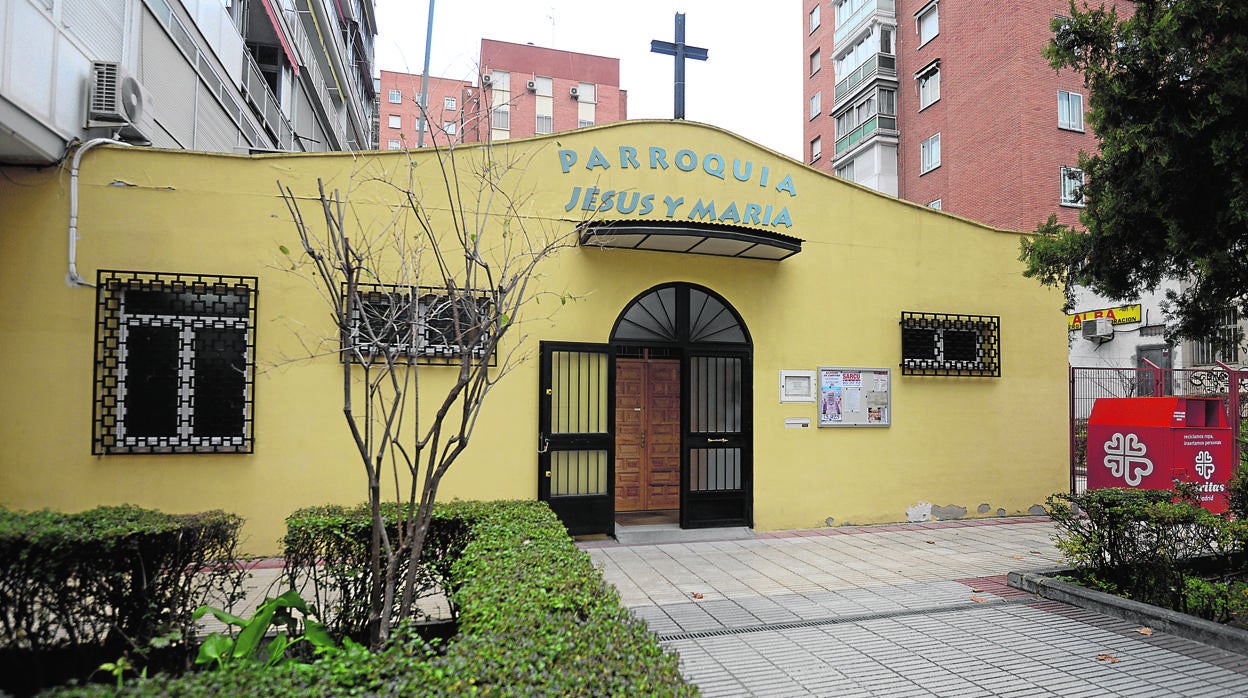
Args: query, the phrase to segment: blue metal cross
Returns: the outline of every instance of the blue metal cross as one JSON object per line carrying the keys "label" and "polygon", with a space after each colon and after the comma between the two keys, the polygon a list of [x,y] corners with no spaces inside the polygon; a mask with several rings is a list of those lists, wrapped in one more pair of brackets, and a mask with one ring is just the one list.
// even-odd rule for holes
{"label": "blue metal cross", "polygon": [[652,40],[651,50],[655,53],[675,56],[675,71],[674,118],[683,120],[685,116],[685,59],[704,61],[708,59],[708,49],[689,46],[685,42],[685,14],[677,12],[675,16],[675,42],[670,42],[659,40]]}

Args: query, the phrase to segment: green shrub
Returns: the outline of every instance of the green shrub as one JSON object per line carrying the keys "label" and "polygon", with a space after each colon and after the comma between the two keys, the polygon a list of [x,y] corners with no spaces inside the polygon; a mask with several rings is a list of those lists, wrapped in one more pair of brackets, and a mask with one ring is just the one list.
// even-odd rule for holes
{"label": "green shrub", "polygon": [[134,646],[145,646],[155,638],[176,631],[189,638],[193,625],[191,614],[205,600],[228,607],[238,598],[245,572],[235,560],[241,518],[218,511],[188,515],[174,515],[128,506],[101,507],[73,515],[50,511],[18,512],[0,508],[0,650],[41,650],[122,640]]}
{"label": "green shrub", "polygon": [[[127,683],[127,694],[201,697],[246,694],[276,697],[406,695],[435,696],[481,695],[486,696],[690,696],[698,693],[679,676],[676,656],[662,648],[641,622],[631,616],[584,552],[577,548],[551,510],[541,502],[500,502],[496,503],[457,503],[438,513],[462,522],[466,531],[461,555],[447,566],[447,583],[460,611],[458,635],[446,644],[425,642],[405,623],[397,628],[389,645],[375,654],[354,643],[323,652],[312,665],[281,666],[271,672],[249,665],[230,672],[197,673],[178,679],[163,677]],[[60,690],[57,695],[112,695],[115,688],[101,686]]]}

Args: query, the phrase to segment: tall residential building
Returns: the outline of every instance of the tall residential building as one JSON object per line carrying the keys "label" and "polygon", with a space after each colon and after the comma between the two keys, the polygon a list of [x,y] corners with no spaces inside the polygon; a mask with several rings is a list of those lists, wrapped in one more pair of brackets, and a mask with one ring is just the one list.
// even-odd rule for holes
{"label": "tall residential building", "polygon": [[443,145],[464,141],[465,130],[475,133],[475,120],[483,117],[480,107],[480,98],[469,81],[429,76],[426,87],[427,104],[423,110],[420,103],[422,88],[422,75],[381,70],[379,96],[379,131],[378,148],[384,150],[395,150],[422,145]]}
{"label": "tall residential building", "polygon": [[488,124],[481,121],[469,140],[518,138],[619,121],[627,118],[627,93],[620,88],[619,59],[564,51],[529,45],[482,39],[480,57],[481,85],[485,92],[491,118]]}
{"label": "tall residential building", "polygon": [[[1086,95],[1081,75],[1070,71],[1055,72],[1040,53],[1053,35],[1049,24],[1068,10],[1067,0],[1012,0],[992,5],[966,0],[806,0],[803,22],[807,60],[806,159],[817,167],[884,192],[1007,229],[1030,230],[1054,213],[1062,223],[1077,224],[1080,206],[1078,152],[1096,149],[1096,140],[1085,124]],[[1129,12],[1135,3],[1119,0],[1120,10]]]}
{"label": "tall residential building", "polygon": [[375,98],[372,60],[376,24],[373,0],[46,0],[1,0],[0,9],[0,163],[47,164],[62,158],[69,143],[103,136],[160,147],[222,152],[351,150],[371,148]]}
{"label": "tall residential building", "polygon": [[[1055,73],[1041,53],[1052,37],[1051,22],[1068,12],[1068,0],[1014,0],[991,4],[969,0],[804,0],[803,8],[806,161],[815,167],[891,195],[1006,229],[1030,231],[1053,214],[1062,224],[1078,225],[1081,210],[1079,152],[1095,150],[1098,141],[1086,123],[1087,95],[1081,74],[1066,70]],[[1164,291],[1179,285],[1173,282],[1127,306],[1083,291],[1072,319],[1071,362],[1075,365],[1146,366],[1148,361],[1166,367],[1208,365],[1217,360],[1238,361],[1238,351],[1219,352],[1208,342],[1187,342],[1175,347],[1165,342]],[[1082,318],[1115,315],[1114,329],[1083,337]],[[1134,12],[1134,1],[1110,0],[1122,16]],[[1232,309],[1228,313],[1227,328],[1239,322]]]}

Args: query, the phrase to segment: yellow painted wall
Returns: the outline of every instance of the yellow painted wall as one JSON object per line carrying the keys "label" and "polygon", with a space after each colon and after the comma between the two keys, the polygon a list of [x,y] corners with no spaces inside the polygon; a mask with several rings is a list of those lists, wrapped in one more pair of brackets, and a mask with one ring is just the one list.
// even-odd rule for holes
{"label": "yellow painted wall", "polygon": [[[530,229],[565,233],[590,213],[564,210],[574,186],[656,193],[656,211],[643,218],[663,219],[663,195],[685,196],[682,217],[696,198],[787,207],[794,225],[765,229],[805,239],[802,253],[781,262],[598,248],[566,249],[544,269],[543,290],[578,297],[564,306],[552,296],[528,308],[514,337],[529,356],[493,393],[471,447],[444,485],[443,498],[531,498],[537,495],[537,339],[603,342],[627,302],[658,283],[698,283],[719,293],[740,313],[754,340],[754,514],[758,530],[903,520],[919,503],[967,507],[969,516],[1023,513],[1066,485],[1066,334],[1058,297],[1020,275],[1018,236],[866,191],[709,126],[670,122],[624,123],[509,143],[487,156],[490,164],[511,167],[506,179]],[[248,551],[275,553],[285,515],[301,505],[362,502],[366,490],[340,412],[339,363],[332,357],[293,362],[308,339],[333,334],[328,314],[308,283],[285,272],[279,246],[298,247],[294,229],[276,189],[278,179],[303,197],[314,194],[317,178],[349,194],[352,215],[364,232],[377,233],[395,218],[395,188],[411,174],[428,207],[445,210],[442,180],[433,154],[378,153],[248,157],[128,148],[97,148],[83,158],[78,269],[90,281],[97,269],[259,276],[254,454],[90,456],[95,293],[65,284],[69,193],[68,171],[9,169],[0,174],[0,358],[5,368],[0,384],[0,505],[76,509],[123,501],[177,512],[224,508],[247,517]],[[1001,378],[901,377],[899,317],[902,310],[1001,316]],[[885,429],[784,429],[785,417],[816,418],[814,403],[778,403],[778,371],[822,366],[892,367],[892,426]],[[690,172],[649,168],[648,146],[696,152],[699,165]],[[456,155],[466,183],[488,153],[474,145]],[[422,391],[433,393],[449,369],[422,368]],[[703,158],[715,152],[727,162],[723,180],[705,172]],[[637,147],[641,169],[620,167],[619,147]],[[732,176],[733,159],[754,163],[750,182]],[[596,146],[611,166],[585,169]],[[564,172],[560,151],[576,151],[578,161]],[[775,189],[789,174],[795,196]],[[762,166],[769,168],[768,186],[760,185]]]}

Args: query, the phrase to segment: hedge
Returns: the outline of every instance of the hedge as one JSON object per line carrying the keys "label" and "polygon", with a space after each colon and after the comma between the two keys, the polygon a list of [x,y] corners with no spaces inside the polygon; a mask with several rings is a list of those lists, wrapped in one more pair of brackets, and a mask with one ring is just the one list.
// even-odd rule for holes
{"label": "hedge", "polygon": [[[642,622],[631,616],[584,552],[577,548],[551,510],[541,502],[501,502],[493,503],[455,503],[445,512],[465,525],[467,533],[462,553],[447,570],[453,601],[459,610],[459,634],[447,643],[427,643],[403,626],[387,648],[374,654],[353,643],[322,655],[314,663],[268,671],[252,666],[231,672],[203,672],[179,678],[160,677],[128,683],[126,692],[131,695],[177,695],[191,698],[244,693],[272,696],[472,695],[493,696],[572,695],[595,696],[692,696],[698,692],[679,675],[677,656],[661,647]],[[59,691],[58,695],[112,695],[113,689],[89,687]]]}
{"label": "hedge", "polygon": [[21,512],[0,508],[0,650],[41,651],[83,645],[95,645],[124,638],[127,643],[143,646],[156,636],[176,631],[192,638],[191,612],[204,601],[229,606],[238,595],[245,573],[235,561],[241,518],[218,511],[187,515],[172,515],[127,505],[98,508],[74,514],[49,511]]}

